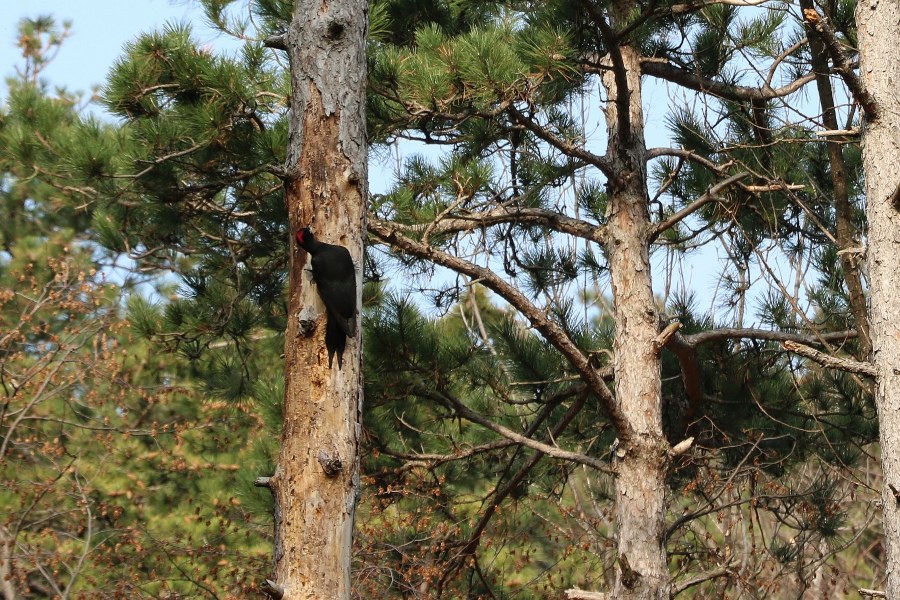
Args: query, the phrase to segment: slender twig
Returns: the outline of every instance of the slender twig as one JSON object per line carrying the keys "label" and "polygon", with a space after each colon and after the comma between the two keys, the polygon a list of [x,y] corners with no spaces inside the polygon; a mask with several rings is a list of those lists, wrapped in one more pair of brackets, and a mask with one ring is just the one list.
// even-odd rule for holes
{"label": "slender twig", "polygon": [[670,216],[664,221],[656,225],[650,236],[651,242],[664,232],[672,227],[707,204],[719,198],[719,193],[733,184],[750,175],[748,172],[742,172],[728,178],[713,186],[705,193],[696,200]]}
{"label": "slender twig", "polygon": [[671,597],[674,597],[684,591],[692,587],[713,579],[729,575],[731,571],[728,565],[717,569],[705,572],[684,581],[673,583]]}

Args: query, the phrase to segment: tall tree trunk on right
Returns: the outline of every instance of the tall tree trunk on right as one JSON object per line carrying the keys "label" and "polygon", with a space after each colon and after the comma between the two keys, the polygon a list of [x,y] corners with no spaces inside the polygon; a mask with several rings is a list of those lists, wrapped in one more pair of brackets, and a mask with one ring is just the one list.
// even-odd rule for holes
{"label": "tall tree trunk on right", "polygon": [[887,558],[885,591],[888,598],[900,598],[900,292],[900,163],[900,96],[897,92],[900,81],[900,55],[897,51],[897,41],[900,37],[900,5],[894,0],[871,0],[858,3],[856,11],[860,58],[860,72],[865,88],[877,101],[877,114],[867,116],[863,131],[863,165],[865,174],[868,228],[868,259],[871,309],[870,326],[873,348],[873,360],[879,373],[876,397],[879,417],[884,486],[883,490],[884,534]]}

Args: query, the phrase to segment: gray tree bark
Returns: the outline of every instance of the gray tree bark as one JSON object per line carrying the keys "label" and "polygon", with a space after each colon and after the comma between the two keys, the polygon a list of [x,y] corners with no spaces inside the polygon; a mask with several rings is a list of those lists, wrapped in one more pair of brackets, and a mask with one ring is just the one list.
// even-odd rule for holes
{"label": "gray tree bark", "polygon": [[870,293],[870,326],[874,363],[878,372],[876,399],[879,417],[884,486],[883,492],[884,534],[887,561],[885,590],[887,598],[900,598],[900,292],[900,163],[900,96],[897,91],[900,84],[900,55],[897,51],[897,41],[900,37],[900,4],[895,0],[867,0],[858,4],[856,11],[860,58],[860,74],[864,86],[878,106],[866,119],[863,130],[862,151],[867,204],[869,289]]}
{"label": "gray tree bark", "polygon": [[[342,369],[329,369],[324,339],[326,312],[306,271],[309,256],[292,243],[289,291],[289,317],[285,346],[285,395],[281,452],[275,475],[267,481],[276,501],[274,581],[269,594],[289,599],[350,599],[350,560],[355,509],[359,486],[359,444],[362,395],[361,332],[348,340]],[[367,3],[362,0],[337,0],[327,3],[298,0],[289,30],[284,37],[267,42],[288,52],[292,79],[291,126],[285,179],[285,195],[291,232],[309,225],[319,240],[348,247],[357,269],[357,320],[361,303],[363,239],[367,190],[367,154],[365,116]]]}

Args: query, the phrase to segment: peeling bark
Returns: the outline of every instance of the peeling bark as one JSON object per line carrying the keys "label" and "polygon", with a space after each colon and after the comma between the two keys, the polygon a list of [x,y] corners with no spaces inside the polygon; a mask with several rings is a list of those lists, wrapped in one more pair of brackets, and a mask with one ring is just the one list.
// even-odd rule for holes
{"label": "peeling bark", "polygon": [[[308,256],[292,242],[289,290],[289,317],[285,346],[285,396],[281,454],[276,472],[268,481],[276,502],[274,586],[288,599],[350,599],[350,557],[356,500],[359,488],[359,444],[362,395],[361,334],[348,340],[343,369],[329,369],[324,339],[326,312],[306,271]],[[367,178],[364,96],[366,78],[365,47],[367,17],[366,2],[347,0],[325,4],[303,0],[297,3],[292,24],[281,40],[289,55],[292,79],[291,128],[285,176],[285,196],[291,232],[309,225],[321,241],[347,246],[357,267],[357,308],[361,306],[363,237]],[[322,457],[328,457],[327,465],[341,464],[339,469],[324,467]],[[309,328],[301,328],[301,313]]]}

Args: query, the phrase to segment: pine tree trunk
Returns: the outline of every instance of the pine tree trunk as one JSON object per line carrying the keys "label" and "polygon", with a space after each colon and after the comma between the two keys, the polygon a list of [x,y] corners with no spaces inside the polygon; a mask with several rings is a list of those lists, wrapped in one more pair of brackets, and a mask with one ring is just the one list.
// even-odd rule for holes
{"label": "pine tree trunk", "polygon": [[[350,599],[350,562],[355,505],[359,487],[359,443],[362,394],[361,333],[348,340],[342,368],[329,369],[324,340],[326,313],[307,272],[309,256],[292,243],[289,289],[289,315],[285,346],[285,391],[281,453],[276,471],[270,482],[276,503],[275,528],[275,587],[287,599]],[[365,42],[368,4],[362,0],[336,0],[327,4],[298,0],[290,29],[278,45],[287,47],[292,79],[291,124],[285,181],[285,193],[291,233],[309,225],[319,241],[348,247],[357,269],[357,308],[360,304],[367,170],[364,102],[366,82]]]}
{"label": "pine tree trunk", "polygon": [[619,599],[668,600],[671,583],[664,544],[665,522],[665,495],[668,446],[662,431],[660,362],[654,340],[658,333],[658,316],[653,295],[649,254],[650,214],[646,184],[645,147],[641,98],[639,50],[627,46],[619,48],[622,61],[612,60],[613,70],[605,72],[602,81],[608,93],[607,120],[609,143],[607,158],[611,160],[613,171],[609,184],[609,218],[605,246],[611,275],[615,320],[615,384],[617,401],[626,422],[627,431],[619,431],[620,443],[616,453],[616,509],[618,572],[613,597]]}
{"label": "pine tree trunk", "polygon": [[879,373],[876,397],[879,417],[884,486],[883,493],[884,529],[887,563],[886,593],[888,598],[900,598],[900,292],[900,164],[900,97],[897,92],[900,81],[900,55],[897,51],[897,41],[900,37],[900,5],[894,0],[868,0],[858,4],[856,11],[860,58],[860,73],[865,87],[877,102],[877,117],[866,119],[863,132],[863,162],[867,200],[869,285],[871,306],[870,327],[873,349],[873,359]]}

